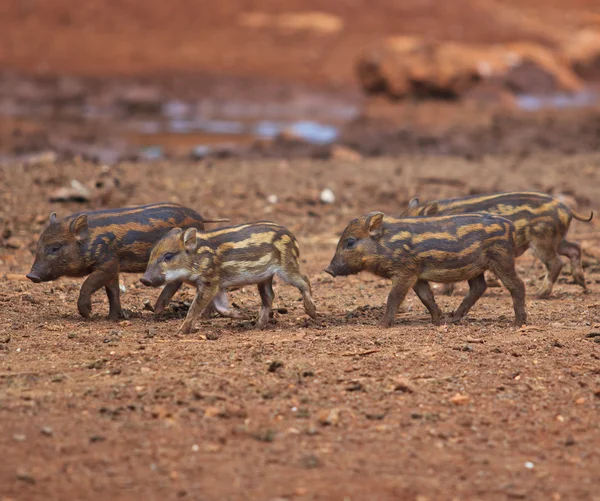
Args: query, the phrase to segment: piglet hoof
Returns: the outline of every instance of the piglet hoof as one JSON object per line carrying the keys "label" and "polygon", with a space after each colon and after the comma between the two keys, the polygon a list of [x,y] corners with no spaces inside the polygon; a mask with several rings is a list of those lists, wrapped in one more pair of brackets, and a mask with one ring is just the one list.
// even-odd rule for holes
{"label": "piglet hoof", "polygon": [[261,318],[256,322],[255,327],[255,329],[258,330],[263,330],[267,327],[268,323],[268,318]]}
{"label": "piglet hoof", "polygon": [[124,310],[118,309],[120,310],[113,310],[109,312],[108,319],[113,321],[124,320],[122,319],[127,319],[129,318],[129,314],[127,314]]}
{"label": "piglet hoof", "polygon": [[390,328],[393,324],[393,320],[384,317],[378,324],[378,327],[383,328]]}
{"label": "piglet hoof", "polygon": [[574,280],[575,284],[576,284],[580,286],[587,292],[587,286],[584,277],[581,275],[575,275],[573,276]]}
{"label": "piglet hoof", "polygon": [[311,318],[316,319],[318,318],[318,313],[317,315],[316,307],[312,299],[305,299],[304,302],[304,308],[306,312]]}
{"label": "piglet hoof", "polygon": [[458,323],[463,317],[463,315],[457,315],[457,313],[455,312],[450,313],[452,314],[447,315],[445,319],[446,323]]}
{"label": "piglet hoof", "polygon": [[435,317],[437,318],[432,318],[432,321],[433,325],[438,326],[442,325],[446,322],[445,321],[443,317]]}
{"label": "piglet hoof", "polygon": [[541,286],[536,292],[536,298],[541,299],[547,299],[549,298],[551,293],[551,289],[545,286]]}
{"label": "piglet hoof", "polygon": [[84,318],[88,319],[91,315],[92,308],[91,303],[90,301],[79,301],[78,304],[78,310],[81,316]]}
{"label": "piglet hoof", "polygon": [[190,333],[192,330],[192,326],[189,324],[184,323],[179,329],[176,334],[177,336],[190,334]]}

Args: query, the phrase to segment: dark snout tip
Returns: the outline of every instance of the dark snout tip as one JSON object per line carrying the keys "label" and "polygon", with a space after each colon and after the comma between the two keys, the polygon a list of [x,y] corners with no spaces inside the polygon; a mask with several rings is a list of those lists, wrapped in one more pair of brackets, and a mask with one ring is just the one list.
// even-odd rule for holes
{"label": "dark snout tip", "polygon": [[336,273],[335,272],[332,268],[333,267],[329,266],[324,271],[333,277],[336,277]]}
{"label": "dark snout tip", "polygon": [[143,276],[140,280],[141,283],[146,286],[152,286],[152,281],[144,277]]}
{"label": "dark snout tip", "polygon": [[42,281],[42,279],[37,275],[33,273],[30,273],[26,275],[26,279],[27,278],[33,282],[36,283],[41,283]]}

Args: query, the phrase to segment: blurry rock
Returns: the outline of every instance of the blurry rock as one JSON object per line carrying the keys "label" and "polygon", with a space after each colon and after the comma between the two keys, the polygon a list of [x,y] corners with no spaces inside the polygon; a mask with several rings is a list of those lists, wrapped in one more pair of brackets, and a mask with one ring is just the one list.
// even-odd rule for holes
{"label": "blurry rock", "polygon": [[362,161],[363,158],[361,154],[355,150],[345,146],[336,144],[332,146],[331,151],[331,159],[340,161],[356,163]]}
{"label": "blurry rock", "polygon": [[253,12],[245,13],[241,15],[238,22],[241,26],[255,29],[274,28],[292,31],[311,31],[323,34],[333,34],[339,32],[343,27],[344,23],[340,17],[327,13],[316,11],[310,11],[308,12],[292,12],[275,15],[259,12]]}
{"label": "blurry rock", "polygon": [[103,207],[117,207],[124,206],[133,193],[135,186],[132,184],[123,185],[119,177],[118,171],[107,166],[103,166],[98,174],[90,183],[91,200],[94,206]]}
{"label": "blurry rock", "polygon": [[86,95],[86,89],[84,83],[78,79],[70,77],[60,77],[57,82],[57,84],[54,99],[54,106],[81,105],[84,103]]}
{"label": "blurry rock", "polygon": [[585,29],[579,31],[566,39],[562,47],[562,55],[574,71],[580,76],[587,79],[591,79],[600,77],[600,31]]}
{"label": "blurry rock", "polygon": [[327,188],[323,190],[322,190],[320,194],[320,201],[323,203],[327,204],[331,204],[335,202],[335,195],[331,189]]}
{"label": "blurry rock", "polygon": [[103,166],[97,176],[93,177],[86,185],[75,179],[71,180],[70,186],[57,189],[50,197],[50,202],[74,202],[85,203],[90,202],[95,207],[119,207],[125,205],[133,193],[135,186],[131,184],[123,185],[120,180],[118,172],[114,169],[107,166]]}
{"label": "blurry rock", "polygon": [[125,90],[118,101],[118,103],[127,114],[157,114],[161,112],[162,108],[162,96],[160,90],[154,87],[140,86],[132,87]]}
{"label": "blurry rock", "polygon": [[4,246],[8,248],[15,249],[19,249],[24,247],[24,243],[19,239],[16,237],[12,236],[5,240],[4,242]]}
{"label": "blurry rock", "polygon": [[470,397],[469,396],[458,393],[449,399],[449,402],[457,406],[467,405],[470,401]]}
{"label": "blurry rock", "polygon": [[29,166],[38,165],[45,165],[53,163],[57,161],[58,156],[55,152],[51,151],[43,151],[41,152],[33,153],[25,155],[19,158],[24,164]]}
{"label": "blurry rock", "polygon": [[324,409],[319,412],[317,418],[320,424],[325,425],[338,425],[340,417],[341,409],[337,408],[332,409]]}
{"label": "blurry rock", "polygon": [[458,99],[483,80],[495,80],[504,88],[516,92],[529,93],[557,91],[575,92],[582,89],[583,83],[562,60],[548,49],[533,43],[520,43],[486,46],[468,45],[455,42],[432,43],[415,37],[391,37],[372,47],[359,57],[357,64],[358,78],[363,89],[369,93],[383,93],[394,99],[415,96],[425,98]]}
{"label": "blurry rock", "polygon": [[200,160],[205,158],[210,155],[211,151],[212,151],[210,147],[206,145],[199,145],[195,147],[194,147],[190,153],[190,157],[194,160]]}
{"label": "blurry rock", "polygon": [[50,195],[49,201],[53,202],[79,202],[81,203],[90,201],[90,190],[77,180],[72,179],[69,187],[63,187],[58,189]]}

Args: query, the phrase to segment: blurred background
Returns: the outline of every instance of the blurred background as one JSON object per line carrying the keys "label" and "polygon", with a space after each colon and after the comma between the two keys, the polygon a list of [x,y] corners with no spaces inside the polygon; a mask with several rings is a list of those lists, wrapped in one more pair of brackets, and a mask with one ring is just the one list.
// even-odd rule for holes
{"label": "blurred background", "polygon": [[469,158],[507,152],[527,155],[532,147],[571,153],[598,150],[600,138],[600,2],[596,0],[293,0],[285,1],[209,0],[3,0],[0,14],[0,158],[81,158],[106,164],[138,159],[229,157],[296,157],[358,159],[369,156],[405,153],[459,154]]}

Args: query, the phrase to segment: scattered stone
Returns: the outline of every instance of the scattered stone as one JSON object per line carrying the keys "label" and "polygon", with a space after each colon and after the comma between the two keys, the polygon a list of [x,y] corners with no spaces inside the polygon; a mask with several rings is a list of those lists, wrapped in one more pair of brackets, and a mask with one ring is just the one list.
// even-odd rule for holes
{"label": "scattered stone", "polygon": [[372,411],[368,412],[365,412],[365,417],[370,420],[382,420],[386,417],[386,412],[384,411]]}
{"label": "scattered stone", "polygon": [[259,441],[266,442],[274,442],[276,435],[276,430],[268,428],[258,430],[251,434],[252,437]]}
{"label": "scattered stone", "polygon": [[10,237],[4,242],[4,246],[8,248],[15,249],[20,249],[24,247],[25,246],[23,242],[19,238],[12,236]]}
{"label": "scattered stone", "polygon": [[149,327],[145,335],[145,338],[154,338],[156,335],[156,329],[153,327]]}
{"label": "scattered stone", "polygon": [[403,393],[414,393],[414,390],[407,379],[399,377],[394,380],[394,391],[395,391]]}
{"label": "scattered stone", "polygon": [[470,397],[466,395],[463,395],[459,393],[458,393],[449,399],[449,402],[455,405],[459,406],[468,404],[470,401]]}
{"label": "scattered stone", "polygon": [[41,433],[46,436],[52,436],[53,434],[53,430],[51,427],[47,426],[41,429]]}
{"label": "scattered stone", "polygon": [[282,307],[275,310],[280,314],[286,314],[288,313],[288,309],[284,307]]}
{"label": "scattered stone", "polygon": [[346,391],[351,392],[357,391],[361,391],[364,389],[363,385],[359,382],[354,382],[347,387],[346,386]]}
{"label": "scattered stone", "polygon": [[267,196],[267,202],[271,204],[277,204],[279,200],[278,199],[277,195],[273,194],[271,194]]}
{"label": "scattered stone", "polygon": [[91,194],[88,188],[76,179],[72,179],[69,187],[62,187],[53,192],[49,197],[50,202],[75,202],[82,203],[89,202],[91,198]]}
{"label": "scattered stone", "polygon": [[22,434],[14,434],[13,436],[13,440],[18,442],[22,442],[26,440],[26,435]]}
{"label": "scattered stone", "polygon": [[331,147],[330,154],[331,159],[344,162],[357,163],[363,160],[363,158],[361,154],[355,150],[346,146],[336,144]]}
{"label": "scattered stone", "polygon": [[279,369],[283,367],[284,367],[284,363],[280,361],[275,360],[270,363],[268,368],[268,372],[273,373],[277,371]]}
{"label": "scattered stone", "polygon": [[338,425],[340,418],[341,409],[337,408],[331,409],[324,409],[319,411],[317,419],[319,423],[325,426],[328,425]]}
{"label": "scattered stone", "polygon": [[332,190],[328,188],[325,189],[320,192],[320,201],[323,203],[327,204],[331,204],[335,202],[335,196]]}
{"label": "scattered stone", "polygon": [[154,308],[150,301],[149,300],[145,300],[143,305],[143,309],[147,311],[154,312]]}
{"label": "scattered stone", "polygon": [[36,484],[36,480],[35,479],[32,475],[28,473],[23,471],[19,471],[16,475],[17,480],[27,483],[31,485],[35,485]]}
{"label": "scattered stone", "polygon": [[87,368],[99,370],[104,368],[108,360],[106,359],[99,359],[92,362],[87,365]]}
{"label": "scattered stone", "polygon": [[205,335],[206,339],[211,341],[218,340],[220,336],[219,335],[217,332],[207,332]]}
{"label": "scattered stone", "polygon": [[96,443],[105,441],[107,439],[103,436],[99,435],[92,435],[90,438],[90,443]]}
{"label": "scattered stone", "polygon": [[300,462],[301,466],[305,468],[310,469],[320,467],[321,463],[319,459],[316,455],[312,454],[310,454],[303,457]]}

